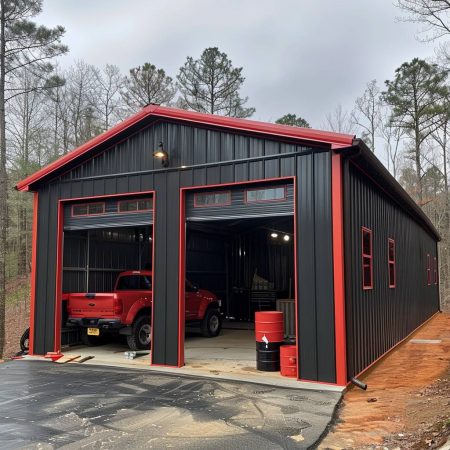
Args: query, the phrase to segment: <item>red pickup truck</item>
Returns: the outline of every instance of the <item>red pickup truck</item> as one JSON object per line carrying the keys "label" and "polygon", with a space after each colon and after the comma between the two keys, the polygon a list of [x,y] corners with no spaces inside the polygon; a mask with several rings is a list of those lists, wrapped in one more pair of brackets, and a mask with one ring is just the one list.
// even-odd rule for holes
{"label": "red pickup truck", "polygon": [[[151,337],[152,281],[152,271],[130,271],[119,273],[113,293],[74,293],[66,294],[68,319],[67,326],[75,326],[82,327],[82,342],[87,345],[95,345],[98,341],[101,334],[115,332],[126,336],[128,345],[131,350],[150,349]],[[220,302],[214,294],[206,290],[200,289],[186,281],[185,314],[186,322],[192,325],[199,323],[202,334],[206,337],[215,337],[220,333],[221,327]]]}

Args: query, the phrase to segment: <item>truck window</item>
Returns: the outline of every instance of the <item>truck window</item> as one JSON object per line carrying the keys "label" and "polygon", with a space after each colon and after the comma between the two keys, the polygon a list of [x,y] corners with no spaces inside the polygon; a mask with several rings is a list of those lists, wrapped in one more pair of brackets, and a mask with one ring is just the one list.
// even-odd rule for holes
{"label": "truck window", "polygon": [[116,290],[151,290],[151,277],[144,275],[131,275],[127,276],[120,277]]}

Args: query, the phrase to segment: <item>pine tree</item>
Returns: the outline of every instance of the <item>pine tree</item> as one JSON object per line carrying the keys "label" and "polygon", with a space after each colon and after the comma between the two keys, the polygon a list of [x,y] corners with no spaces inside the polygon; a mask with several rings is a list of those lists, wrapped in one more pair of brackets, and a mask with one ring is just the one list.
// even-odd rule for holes
{"label": "pine tree", "polygon": [[395,77],[393,81],[386,81],[387,90],[383,94],[385,102],[392,107],[391,119],[394,125],[404,129],[412,144],[409,154],[415,165],[417,187],[416,196],[421,203],[423,199],[423,179],[424,174],[422,162],[423,157],[422,150],[422,145],[429,136],[439,127],[444,107],[444,100],[448,93],[448,88],[445,84],[447,73],[421,59],[415,58],[410,62],[404,63],[395,71]]}
{"label": "pine tree", "polygon": [[297,127],[310,128],[310,126],[308,122],[303,118],[294,114],[289,113],[276,120],[275,123],[285,125],[295,126]]}
{"label": "pine tree", "polygon": [[180,92],[179,107],[205,113],[244,118],[249,117],[255,112],[255,108],[245,107],[248,97],[242,98],[239,92],[245,79],[242,75],[243,67],[237,68],[233,67],[232,62],[225,53],[220,52],[217,47],[205,49],[199,59],[195,60],[189,56],[184,65],[180,69],[177,79]]}
{"label": "pine tree", "polygon": [[160,104],[167,104],[174,98],[176,91],[171,77],[167,76],[163,69],[158,69],[153,65],[149,63],[145,63],[142,67],[131,68],[129,75],[125,79],[122,94],[123,99],[131,111],[136,111],[145,106],[151,103]]}

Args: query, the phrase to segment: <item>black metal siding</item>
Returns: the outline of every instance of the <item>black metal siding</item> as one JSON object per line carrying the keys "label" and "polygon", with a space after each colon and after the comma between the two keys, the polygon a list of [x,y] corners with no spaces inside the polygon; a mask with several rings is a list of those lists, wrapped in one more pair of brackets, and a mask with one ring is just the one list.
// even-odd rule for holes
{"label": "black metal siding", "polygon": [[[153,363],[176,365],[178,353],[178,270],[179,248],[179,188],[184,187],[248,181],[290,176],[297,176],[297,194],[298,272],[300,376],[306,379],[333,382],[335,377],[334,322],[332,265],[330,152],[326,149],[322,152],[305,147],[260,137],[244,136],[227,132],[203,129],[182,125],[158,122],[55,180],[45,183],[39,189],[39,216],[37,261],[35,353],[42,354],[53,349],[56,261],[57,199],[74,198],[155,190],[154,225],[155,229],[154,284]],[[160,165],[155,166],[151,153],[161,139],[171,156],[171,166],[198,164],[184,169],[161,170]]]}
{"label": "black metal siding", "polygon": [[[428,286],[426,276],[426,254],[436,257],[436,240],[413,219],[408,215],[385,193],[352,163],[346,160],[344,166],[345,267],[346,285],[346,308],[348,377],[355,376],[404,338],[439,309],[438,285]],[[361,230],[363,226],[373,230],[373,274],[374,286],[373,290],[362,290],[361,259]],[[396,288],[388,288],[388,238],[395,239],[396,255]]]}

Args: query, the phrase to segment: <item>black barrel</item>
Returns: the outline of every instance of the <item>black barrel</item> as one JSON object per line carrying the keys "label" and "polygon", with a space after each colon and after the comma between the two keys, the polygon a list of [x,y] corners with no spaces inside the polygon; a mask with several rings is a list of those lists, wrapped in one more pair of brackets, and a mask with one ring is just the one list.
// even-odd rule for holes
{"label": "black barrel", "polygon": [[274,372],[280,370],[280,347],[282,343],[278,342],[270,343],[256,342],[256,352],[257,370],[263,371]]}

